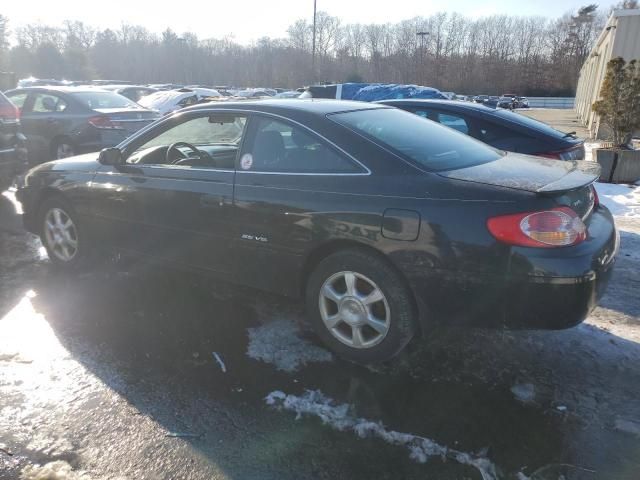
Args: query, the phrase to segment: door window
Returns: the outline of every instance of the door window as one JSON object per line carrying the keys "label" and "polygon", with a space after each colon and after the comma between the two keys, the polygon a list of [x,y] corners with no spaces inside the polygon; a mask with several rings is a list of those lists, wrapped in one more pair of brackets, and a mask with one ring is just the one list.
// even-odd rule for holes
{"label": "door window", "polygon": [[363,170],[354,163],[341,155],[331,147],[307,130],[284,122],[263,117],[257,117],[254,124],[252,145],[245,151],[240,163],[240,169],[245,171],[264,172],[300,173],[357,173]]}
{"label": "door window", "polygon": [[184,120],[177,124],[168,124],[162,132],[140,145],[127,159],[127,163],[221,169],[234,169],[235,161],[246,123],[246,117],[234,114],[221,114],[209,115]]}
{"label": "door window", "polygon": [[431,110],[422,108],[417,109],[411,111],[414,113],[419,116],[432,120],[437,121],[437,113]]}
{"label": "door window", "polygon": [[18,93],[7,97],[11,100],[11,101],[18,109],[22,110],[28,96],[28,93]]}
{"label": "door window", "polygon": [[39,93],[35,95],[34,104],[32,110],[35,113],[60,113],[65,111],[67,107],[67,103],[61,98],[55,95]]}
{"label": "door window", "polygon": [[440,112],[438,115],[438,119],[439,123],[459,131],[460,132],[465,134],[469,134],[469,126],[465,118],[459,115],[448,113],[444,113]]}

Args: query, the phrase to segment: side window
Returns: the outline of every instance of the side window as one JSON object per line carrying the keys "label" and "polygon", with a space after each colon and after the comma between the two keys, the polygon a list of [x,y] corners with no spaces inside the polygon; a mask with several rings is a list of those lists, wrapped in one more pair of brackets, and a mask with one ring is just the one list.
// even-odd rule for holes
{"label": "side window", "polygon": [[165,165],[231,170],[235,169],[235,161],[246,124],[246,117],[230,113],[210,115],[188,119],[177,124],[168,124],[166,129],[154,137],[149,139],[141,145],[127,158],[126,162],[130,164]]}
{"label": "side window", "polygon": [[438,119],[439,123],[459,131],[460,132],[465,134],[469,134],[470,129],[468,123],[464,117],[455,114],[445,113],[440,112],[438,115]]}
{"label": "side window", "polygon": [[241,158],[240,165],[240,170],[262,172],[303,173],[357,173],[362,170],[350,160],[342,156],[336,151],[317,137],[304,129],[287,123],[262,117],[256,117],[253,129],[253,143]]}
{"label": "side window", "polygon": [[19,109],[22,110],[28,96],[28,93],[18,93],[8,97],[13,104]]}
{"label": "side window", "polygon": [[413,114],[415,114],[424,118],[426,118],[432,120],[437,121],[437,113],[431,110],[422,108],[417,108],[419,109],[411,110]]}
{"label": "side window", "polygon": [[58,113],[63,112],[67,109],[67,104],[64,100],[57,96],[49,94],[39,93],[35,95],[34,102],[32,110],[35,113]]}

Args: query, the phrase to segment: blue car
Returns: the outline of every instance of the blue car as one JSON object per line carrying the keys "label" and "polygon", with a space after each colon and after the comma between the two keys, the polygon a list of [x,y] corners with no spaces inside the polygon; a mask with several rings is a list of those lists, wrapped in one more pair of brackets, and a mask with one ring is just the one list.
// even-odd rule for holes
{"label": "blue car", "polygon": [[492,108],[476,103],[440,100],[403,99],[405,100],[384,100],[379,103],[399,108],[448,126],[501,150],[540,156],[563,160],[583,160],[585,155],[584,141],[576,137],[574,132],[567,133],[559,131],[542,122],[509,110]]}

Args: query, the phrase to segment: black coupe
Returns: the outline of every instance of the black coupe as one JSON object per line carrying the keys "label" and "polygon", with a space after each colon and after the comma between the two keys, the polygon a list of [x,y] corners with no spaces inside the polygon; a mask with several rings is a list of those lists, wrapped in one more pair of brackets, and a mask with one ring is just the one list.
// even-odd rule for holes
{"label": "black coupe", "polygon": [[186,109],[144,128],[114,149],[39,165],[19,180],[17,196],[23,203],[25,228],[40,235],[54,265],[70,270],[92,265],[104,247],[207,271],[224,279],[286,295],[307,297],[308,317],[321,339],[336,352],[356,362],[382,361],[395,355],[415,336],[438,324],[562,329],[579,323],[588,315],[605,288],[618,248],[618,235],[610,212],[599,203],[592,184],[598,177],[599,167],[591,163],[552,160],[499,151],[454,130],[395,108],[365,103],[327,100],[269,100],[201,105]]}

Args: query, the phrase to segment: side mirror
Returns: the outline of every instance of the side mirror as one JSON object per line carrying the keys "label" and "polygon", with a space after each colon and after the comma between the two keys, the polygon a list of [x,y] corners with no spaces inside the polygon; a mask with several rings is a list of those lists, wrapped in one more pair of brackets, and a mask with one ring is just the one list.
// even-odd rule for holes
{"label": "side mirror", "polygon": [[122,153],[118,148],[114,147],[110,147],[102,150],[99,155],[98,160],[101,164],[106,165],[119,165],[123,163]]}

